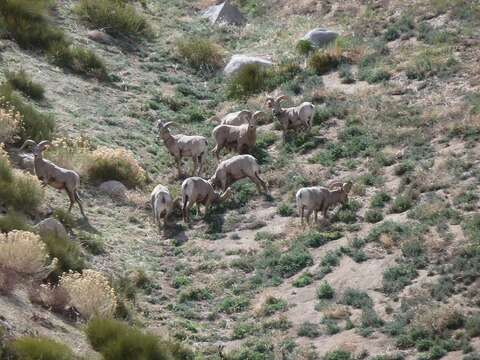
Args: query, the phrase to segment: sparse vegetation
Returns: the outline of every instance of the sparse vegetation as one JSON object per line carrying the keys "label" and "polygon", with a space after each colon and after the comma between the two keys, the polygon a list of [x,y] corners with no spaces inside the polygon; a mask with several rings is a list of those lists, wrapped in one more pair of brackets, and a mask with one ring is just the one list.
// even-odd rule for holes
{"label": "sparse vegetation", "polygon": [[14,341],[11,346],[13,350],[13,353],[21,359],[28,360],[74,360],[75,358],[73,353],[67,346],[47,338],[39,337],[22,337]]}
{"label": "sparse vegetation", "polygon": [[186,60],[192,67],[206,73],[211,73],[220,67],[221,67],[223,62],[221,53],[219,47],[206,38],[193,37],[191,38],[183,38],[178,40],[176,45],[180,56]]}
{"label": "sparse vegetation", "polygon": [[323,281],[317,289],[317,297],[320,299],[331,299],[333,298],[335,294],[335,290],[325,281]]}
{"label": "sparse vegetation", "polygon": [[315,338],[321,335],[320,328],[318,324],[316,324],[309,322],[305,322],[300,325],[300,326],[297,333],[298,335],[299,336],[311,338]]}

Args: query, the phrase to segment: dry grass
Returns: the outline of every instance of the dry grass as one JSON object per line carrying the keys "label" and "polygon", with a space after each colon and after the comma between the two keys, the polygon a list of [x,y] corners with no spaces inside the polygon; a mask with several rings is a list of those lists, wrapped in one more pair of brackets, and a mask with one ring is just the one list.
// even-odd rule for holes
{"label": "dry grass", "polygon": [[6,268],[11,269],[20,274],[37,275],[46,275],[56,263],[56,258],[49,267],[47,264],[49,257],[45,245],[41,240],[39,236],[30,232],[24,231],[13,231],[7,234],[0,234],[0,265]]}
{"label": "dry grass", "polygon": [[456,326],[455,325],[463,319],[463,313],[458,305],[454,304],[444,304],[434,307],[428,306],[424,306],[416,311],[416,315],[413,321],[413,325],[419,327],[437,334],[442,334],[446,330]]}
{"label": "dry grass", "polygon": [[333,319],[344,319],[350,316],[351,314],[349,309],[348,306],[342,305],[333,305],[321,311],[323,311],[324,318]]}
{"label": "dry grass", "polygon": [[102,274],[93,270],[84,270],[81,274],[70,272],[62,276],[59,283],[67,292],[70,298],[71,303],[80,313],[84,318],[89,319],[95,316],[106,318],[113,316],[117,305],[117,298],[114,290],[110,285],[108,279]]}
{"label": "dry grass", "polygon": [[15,134],[17,134],[21,124],[22,118],[19,112],[17,112],[13,106],[9,105],[9,103],[2,99],[0,99],[0,143],[6,143],[13,142]]}

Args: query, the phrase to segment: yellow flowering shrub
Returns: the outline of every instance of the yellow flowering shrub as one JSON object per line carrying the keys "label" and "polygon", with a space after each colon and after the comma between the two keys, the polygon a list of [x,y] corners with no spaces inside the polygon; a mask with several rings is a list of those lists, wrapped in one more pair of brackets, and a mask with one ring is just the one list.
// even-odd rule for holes
{"label": "yellow flowering shrub", "polygon": [[10,142],[18,131],[22,120],[20,113],[15,110],[8,102],[5,102],[3,98],[0,98],[0,143],[4,142],[5,143]]}
{"label": "yellow flowering shrub", "polygon": [[44,156],[56,164],[65,168],[75,170],[80,174],[84,174],[89,160],[89,156],[91,152],[91,143],[83,136],[74,139],[68,138],[58,138],[52,141],[52,146],[48,148]]}
{"label": "yellow flowering shrub", "polygon": [[105,147],[101,147],[93,152],[90,157],[90,161],[87,172],[91,180],[101,182],[111,180],[116,180],[121,182],[130,187],[140,186],[146,182],[146,173],[134,158],[132,153],[123,148],[113,149]]}
{"label": "yellow flowering shrub", "polygon": [[70,302],[79,312],[82,316],[88,319],[94,316],[105,317],[110,317],[114,314],[117,304],[116,295],[114,290],[110,285],[108,280],[102,273],[92,270],[84,270],[81,274],[72,272],[66,273],[61,277],[59,283],[67,292],[70,298]]}
{"label": "yellow flowering shrub", "polygon": [[26,231],[12,231],[7,234],[0,233],[0,266],[11,269],[20,274],[29,274],[33,275],[40,274],[47,274],[56,264],[56,258],[49,265],[49,258],[45,244],[41,241],[40,236]]}

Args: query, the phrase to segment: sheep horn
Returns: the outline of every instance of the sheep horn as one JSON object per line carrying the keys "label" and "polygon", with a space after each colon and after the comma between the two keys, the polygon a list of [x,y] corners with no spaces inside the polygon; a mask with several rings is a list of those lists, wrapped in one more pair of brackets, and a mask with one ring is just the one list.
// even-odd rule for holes
{"label": "sheep horn", "polygon": [[171,121],[166,123],[162,126],[165,128],[168,128],[170,126],[175,124],[173,123],[175,122]]}
{"label": "sheep horn", "polygon": [[37,145],[39,149],[42,149],[42,152],[47,146],[51,146],[51,142],[47,140],[43,140],[45,141],[42,141]]}
{"label": "sheep horn", "polygon": [[353,185],[354,184],[350,181],[347,181],[349,182],[343,184],[343,190],[348,194],[350,191]]}
{"label": "sheep horn", "polygon": [[22,146],[21,146],[20,150],[22,150],[28,146],[31,145],[35,146],[37,145],[35,141],[31,140],[26,140]]}
{"label": "sheep horn", "polygon": [[282,96],[277,97],[275,101],[278,102],[282,101],[283,100],[287,100],[288,98],[288,96],[284,95],[280,95]]}

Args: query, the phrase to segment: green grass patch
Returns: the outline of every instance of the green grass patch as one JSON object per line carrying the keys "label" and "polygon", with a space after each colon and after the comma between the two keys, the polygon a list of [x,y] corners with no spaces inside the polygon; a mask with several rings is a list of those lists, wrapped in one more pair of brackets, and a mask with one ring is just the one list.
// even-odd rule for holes
{"label": "green grass patch", "polygon": [[102,28],[111,35],[116,36],[150,37],[152,34],[151,29],[144,16],[140,15],[136,10],[134,6],[127,1],[119,0],[80,0],[75,10],[82,19],[96,28]]}
{"label": "green grass patch", "polygon": [[197,70],[207,73],[212,73],[223,65],[223,58],[219,46],[215,44],[209,39],[200,37],[184,37],[176,41],[177,50],[180,56],[191,66]]}
{"label": "green grass patch", "polygon": [[46,245],[47,250],[51,258],[58,258],[58,266],[52,274],[55,278],[59,277],[62,273],[70,271],[79,272],[85,268],[85,259],[81,249],[76,242],[72,242],[70,239],[58,237],[54,235],[42,236],[42,240]]}
{"label": "green grass patch", "polygon": [[365,292],[350,288],[349,288],[344,291],[340,303],[351,306],[357,309],[361,309],[367,307],[373,307],[373,301],[367,293]]}
{"label": "green grass patch", "polygon": [[283,312],[287,310],[288,306],[288,304],[286,300],[273,297],[274,296],[269,296],[265,301],[260,310],[260,314],[263,316],[270,316],[278,312]]}
{"label": "green grass patch", "polygon": [[365,214],[365,221],[371,223],[377,223],[383,220],[384,216],[382,211],[377,209],[369,209],[371,210],[367,210]]}
{"label": "green grass patch", "polygon": [[321,333],[319,325],[317,324],[306,321],[301,324],[297,332],[297,335],[302,337],[315,338],[321,335]]}
{"label": "green grass patch", "polygon": [[[7,211],[6,215],[0,216],[0,232],[7,233],[13,230],[32,231],[32,228],[28,222],[26,217],[23,213],[14,211]],[[1,185],[1,180],[0,183]]]}
{"label": "green grass patch", "polygon": [[308,272],[305,272],[295,279],[292,285],[295,287],[304,287],[310,285],[313,281],[313,275]]}
{"label": "green grass patch", "polygon": [[76,358],[71,350],[65,345],[44,337],[22,337],[13,341],[11,345],[13,352],[19,359],[26,360],[73,360]]}
{"label": "green grass patch", "polygon": [[16,72],[6,72],[5,76],[9,84],[15,89],[22,92],[24,95],[29,97],[35,100],[42,100],[44,97],[44,87],[40,84],[33,81],[30,75],[23,70]]}
{"label": "green grass patch", "polygon": [[323,281],[319,286],[317,289],[317,298],[320,299],[332,299],[335,295],[335,291],[332,286],[325,281]]}
{"label": "green grass patch", "polygon": [[388,294],[395,294],[402,290],[406,286],[410,284],[413,279],[417,277],[418,274],[414,265],[412,264],[402,264],[400,265],[394,266],[384,271],[383,276],[383,291]]}

